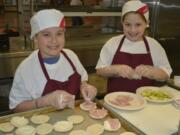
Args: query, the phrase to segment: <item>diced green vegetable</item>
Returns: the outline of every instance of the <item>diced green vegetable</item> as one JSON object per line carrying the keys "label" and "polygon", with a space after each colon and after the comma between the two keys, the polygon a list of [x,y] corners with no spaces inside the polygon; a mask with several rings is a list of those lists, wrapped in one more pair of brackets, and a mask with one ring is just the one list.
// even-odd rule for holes
{"label": "diced green vegetable", "polygon": [[157,100],[167,100],[172,98],[169,94],[163,91],[158,90],[154,90],[148,89],[146,90],[144,90],[141,94],[142,96],[148,98],[148,99]]}

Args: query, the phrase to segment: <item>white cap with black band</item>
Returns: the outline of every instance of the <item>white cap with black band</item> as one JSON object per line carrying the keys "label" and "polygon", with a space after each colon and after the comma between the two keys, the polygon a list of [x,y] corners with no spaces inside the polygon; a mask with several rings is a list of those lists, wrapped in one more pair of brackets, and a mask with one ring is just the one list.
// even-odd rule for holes
{"label": "white cap with black band", "polygon": [[126,2],[123,7],[122,10],[122,16],[129,12],[130,12],[134,11],[139,13],[143,15],[144,15],[145,18],[148,23],[149,21],[149,9],[147,5],[148,4],[143,3],[139,0],[131,0],[127,2]]}
{"label": "white cap with black band", "polygon": [[30,38],[32,39],[37,33],[47,28],[52,27],[60,27],[64,29],[65,27],[65,22],[63,13],[55,9],[44,9],[46,10],[42,10],[33,15],[30,21],[31,27],[31,34]]}

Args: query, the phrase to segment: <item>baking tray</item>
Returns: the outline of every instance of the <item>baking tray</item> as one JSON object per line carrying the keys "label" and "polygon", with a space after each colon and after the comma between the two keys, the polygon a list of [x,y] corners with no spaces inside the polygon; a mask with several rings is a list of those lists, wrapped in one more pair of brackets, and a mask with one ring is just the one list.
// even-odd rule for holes
{"label": "baking tray", "polygon": [[103,101],[105,100],[101,100],[97,102],[99,103],[97,104],[101,104],[101,106],[102,106],[109,111],[111,116],[119,119],[123,128],[127,131],[131,131],[137,134],[138,135],[147,135],[145,133],[136,127],[128,121],[122,117],[122,116],[118,114],[113,111],[108,107],[110,105],[108,105]]}
{"label": "baking tray", "polygon": [[[90,125],[97,123],[102,124],[103,126],[103,122],[107,119],[111,117],[112,118],[118,118],[120,117],[114,114],[110,111],[108,109],[108,116],[100,120],[97,120],[90,117],[88,112],[80,109],[79,104],[83,102],[81,101],[76,101],[76,105],[75,109],[68,109],[58,110],[52,107],[50,107],[42,108],[24,112],[11,114],[12,115],[8,115],[1,117],[0,118],[0,123],[6,122],[10,121],[11,118],[15,116],[24,116],[24,117],[29,119],[29,124],[27,125],[33,125],[31,126],[35,127],[39,126],[37,124],[33,124],[30,120],[31,116],[35,114],[45,114],[49,116],[50,116],[50,121],[49,119],[48,123],[53,124],[57,122],[57,121],[66,120],[67,120],[67,117],[71,115],[81,115],[84,117],[84,121],[82,123],[74,125],[72,130],[79,129],[87,130],[85,129]],[[117,131],[113,132],[106,131],[102,134],[105,135],[120,135],[120,133],[127,131],[132,131],[136,133],[138,134],[136,135],[141,135],[139,134],[140,132],[136,129],[131,127],[127,122],[122,119],[120,119],[122,127]],[[59,134],[63,135],[67,135],[71,132],[70,131],[65,133],[57,132],[53,130],[49,135],[59,135]],[[103,106],[102,102],[101,102],[97,100],[95,101],[97,104],[98,108],[102,108]],[[0,131],[0,135],[4,135],[6,133],[4,133]],[[14,133],[16,129],[16,128],[10,133],[16,134]]]}

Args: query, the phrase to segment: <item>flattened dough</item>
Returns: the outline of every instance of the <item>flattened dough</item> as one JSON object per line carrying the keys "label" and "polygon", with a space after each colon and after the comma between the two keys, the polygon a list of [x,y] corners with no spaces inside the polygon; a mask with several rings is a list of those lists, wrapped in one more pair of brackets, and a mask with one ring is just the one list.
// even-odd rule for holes
{"label": "flattened dough", "polygon": [[25,125],[27,126],[23,126],[16,129],[15,134],[18,135],[35,135],[36,133],[36,132],[35,128],[29,125]]}
{"label": "flattened dough", "polygon": [[74,124],[78,124],[82,122],[83,122],[84,118],[82,115],[72,115],[70,116],[66,119]]}
{"label": "flattened dough", "polygon": [[34,115],[31,117],[31,121],[35,124],[42,124],[48,122],[50,118],[49,117],[48,115]]}
{"label": "flattened dough", "polygon": [[133,132],[124,132],[119,135],[137,135]]}
{"label": "flattened dough", "polygon": [[86,131],[82,130],[74,130],[70,132],[69,135],[88,135]]}
{"label": "flattened dough", "polygon": [[27,125],[29,122],[29,120],[24,117],[18,116],[14,116],[16,117],[12,117],[11,121],[10,121],[12,125],[14,125],[16,127],[21,127]]}
{"label": "flattened dough", "polygon": [[1,123],[0,126],[0,131],[5,132],[11,132],[14,128],[14,126],[9,122],[4,122],[6,123]]}
{"label": "flattened dough", "polygon": [[86,102],[86,101],[82,103],[81,102],[80,107],[81,109],[87,111],[89,111],[97,108],[96,103],[92,102]]}
{"label": "flattened dough", "polygon": [[89,135],[101,135],[104,131],[104,126],[100,124],[95,124],[88,126],[86,130]]}
{"label": "flattened dough", "polygon": [[70,131],[73,127],[73,123],[69,121],[58,121],[60,122],[56,122],[54,125],[54,130],[58,132],[65,132]]}
{"label": "flattened dough", "polygon": [[121,126],[121,124],[119,120],[114,118],[114,120],[112,117],[111,119],[105,120],[104,123],[104,129],[108,131],[117,131]]}
{"label": "flattened dough", "polygon": [[37,126],[36,130],[37,134],[41,135],[45,135],[51,133],[53,129],[53,126],[52,125],[48,123],[43,123],[45,124],[42,124],[38,126]]}

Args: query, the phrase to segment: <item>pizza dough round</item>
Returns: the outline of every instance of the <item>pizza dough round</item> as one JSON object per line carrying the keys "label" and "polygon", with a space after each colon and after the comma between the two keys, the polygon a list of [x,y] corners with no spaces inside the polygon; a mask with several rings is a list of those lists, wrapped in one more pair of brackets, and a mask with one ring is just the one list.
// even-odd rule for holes
{"label": "pizza dough round", "polygon": [[96,103],[92,102],[86,102],[86,101],[82,103],[81,102],[80,107],[81,109],[87,111],[93,110],[97,108]]}
{"label": "pizza dough round", "polygon": [[102,119],[108,115],[108,111],[107,110],[103,108],[101,110],[100,108],[98,109],[90,110],[89,113],[90,117],[96,119]]}
{"label": "pizza dough round", "polygon": [[108,131],[117,131],[121,126],[121,124],[119,120],[117,119],[110,118],[112,119],[105,120],[104,123],[104,129]]}
{"label": "pizza dough round", "polygon": [[34,115],[31,117],[31,121],[35,124],[42,124],[48,122],[50,118],[49,117],[48,115]]}
{"label": "pizza dough round", "polygon": [[119,135],[137,135],[133,132],[124,132]]}
{"label": "pizza dough round", "polygon": [[48,123],[43,123],[45,124],[42,124],[38,126],[37,126],[36,130],[37,134],[41,135],[45,135],[51,133],[53,129],[53,126],[52,125]]}
{"label": "pizza dough round", "polygon": [[16,129],[15,134],[18,135],[35,135],[36,133],[36,132],[35,128],[29,125],[25,125],[27,126],[18,127],[20,128]]}
{"label": "pizza dough round", "polygon": [[79,115],[74,115],[70,116],[66,119],[69,121],[73,123],[74,124],[78,124],[82,122],[83,122],[84,118],[83,116]]}
{"label": "pizza dough round", "polygon": [[69,135],[88,135],[86,131],[82,130],[74,130],[70,132]]}
{"label": "pizza dough round", "polygon": [[100,124],[94,124],[89,126],[88,126],[86,130],[88,134],[93,135],[101,135],[104,131],[104,127]]}
{"label": "pizza dough round", "polygon": [[69,121],[58,121],[60,122],[56,122],[54,125],[54,130],[58,132],[65,132],[70,131],[73,127],[73,123]]}
{"label": "pizza dough round", "polygon": [[14,126],[9,122],[4,122],[6,123],[1,123],[0,126],[0,131],[5,132],[11,132],[14,128]]}
{"label": "pizza dough round", "polygon": [[14,116],[16,117],[12,117],[11,121],[10,121],[12,125],[14,125],[16,127],[21,127],[27,125],[29,122],[29,120],[24,117],[18,116]]}

